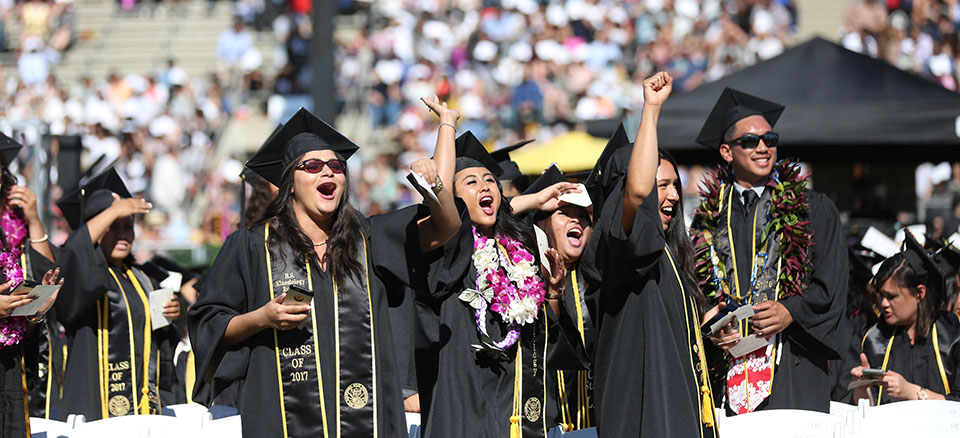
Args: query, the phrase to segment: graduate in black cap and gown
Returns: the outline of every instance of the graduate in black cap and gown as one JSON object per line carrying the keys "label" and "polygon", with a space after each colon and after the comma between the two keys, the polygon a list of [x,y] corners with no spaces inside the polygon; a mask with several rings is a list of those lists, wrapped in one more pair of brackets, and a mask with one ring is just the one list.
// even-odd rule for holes
{"label": "graduate in black cap and gown", "polygon": [[800,409],[828,412],[831,386],[827,361],[841,357],[850,340],[842,322],[846,304],[848,261],[840,215],[832,201],[823,194],[808,190],[798,162],[789,159],[777,161],[780,136],[772,129],[785,107],[733,89],[725,88],[696,139],[699,144],[718,150],[726,165],[707,178],[702,188],[702,200],[691,226],[696,248],[696,270],[700,286],[713,308],[704,315],[706,321],[726,306],[752,305],[755,316],[732,323],[710,341],[720,348],[710,354],[720,363],[717,377],[725,383],[725,405],[730,415],[765,409]]}
{"label": "graduate in black cap and gown", "polygon": [[693,249],[684,224],[680,181],[676,164],[668,154],[659,150],[656,131],[660,110],[672,90],[672,78],[662,71],[643,82],[644,102],[635,147],[630,144],[621,125],[608,144],[587,181],[597,213],[594,233],[582,262],[588,289],[588,301],[598,330],[593,364],[595,387],[598,436],[634,437],[643,436],[712,437],[717,435],[712,395],[700,331],[700,315],[704,300],[695,287],[692,258]]}
{"label": "graduate in black cap and gown", "polygon": [[[235,388],[244,437],[335,437],[406,436],[406,428],[387,305],[387,292],[397,283],[410,284],[418,275],[420,254],[440,247],[460,226],[450,191],[454,166],[452,125],[456,120],[435,97],[426,100],[442,119],[435,160],[419,160],[411,168],[423,176],[440,202],[429,200],[426,206],[414,206],[364,220],[351,205],[347,161],[359,146],[302,108],[246,164],[280,190],[259,221],[232,234],[222,247],[189,314],[191,343],[196,356],[197,376],[211,386],[210,400],[197,400],[215,405],[223,391]],[[309,304],[288,299],[293,285],[314,294]]]}
{"label": "graduate in black cap and gown", "polygon": [[[57,317],[66,329],[68,350],[59,418],[64,419],[70,414],[83,414],[88,421],[116,416],[160,414],[161,405],[159,386],[162,343],[177,343],[178,335],[172,325],[153,330],[149,300],[150,293],[159,287],[134,261],[131,252],[135,237],[134,216],[147,213],[152,206],[146,200],[133,198],[112,166],[57,202],[64,216],[74,230],[58,252],[58,262],[62,264],[66,281],[63,294],[56,304]],[[180,314],[180,305],[175,296],[163,305],[164,317],[175,320]]]}
{"label": "graduate in black cap and gown", "polygon": [[[561,299],[565,312],[575,319],[577,330],[584,344],[589,359],[595,348],[596,332],[592,317],[587,308],[586,287],[579,263],[590,240],[593,228],[593,205],[585,186],[578,184],[580,192],[562,193],[556,208],[531,212],[528,216],[540,246],[552,248],[558,252],[566,271],[564,293]],[[575,361],[569,365],[570,369],[560,369],[549,374],[547,386],[547,417],[550,425],[562,424],[565,431],[589,428],[595,425],[593,409],[593,381],[591,371]],[[567,177],[553,164],[527,188],[524,195],[533,195],[559,183],[567,182]],[[523,198],[513,198],[512,206],[518,204]],[[515,211],[520,213],[523,208],[518,206]]]}
{"label": "graduate in black cap and gown", "polygon": [[934,258],[929,255],[908,230],[905,234],[904,250],[885,260],[872,280],[872,286],[877,292],[882,319],[870,327],[862,339],[859,357],[855,355],[847,360],[849,372],[854,382],[870,378],[863,373],[864,368],[878,368],[884,371],[881,381],[854,389],[852,401],[855,405],[860,398],[869,398],[874,405],[905,400],[947,400],[960,401],[960,315],[941,310],[944,294],[944,275]]}
{"label": "graduate in black cap and gown", "polygon": [[[581,340],[572,321],[560,307],[564,269],[555,250],[547,250],[553,270],[543,278],[537,259],[536,242],[529,228],[513,214],[502,193],[498,177],[503,171],[472,133],[466,132],[456,139],[456,170],[454,188],[461,214],[461,229],[441,250],[427,255],[429,297],[438,303],[439,310],[437,378],[431,394],[420,395],[429,398],[424,437],[520,437],[546,436],[548,426],[544,410],[545,378],[552,365],[550,361],[560,348],[585,361]],[[546,202],[558,203],[563,190],[549,190],[540,201],[530,200],[535,208],[545,208]]]}
{"label": "graduate in black cap and gown", "polygon": [[[36,281],[42,278],[44,284],[51,284],[54,277],[53,272],[48,272],[52,265],[53,254],[37,212],[36,197],[27,187],[16,185],[16,178],[9,168],[23,145],[0,132],[0,162],[2,166],[0,178],[0,229],[0,287],[0,437],[29,437],[29,422],[30,412],[26,404],[28,387],[32,390],[36,375],[39,340],[46,335],[42,321],[45,313],[52,305],[56,295],[36,314],[28,317],[9,315],[16,309],[33,301],[22,292],[14,292],[17,287],[26,280]],[[39,394],[45,393],[37,387]]]}

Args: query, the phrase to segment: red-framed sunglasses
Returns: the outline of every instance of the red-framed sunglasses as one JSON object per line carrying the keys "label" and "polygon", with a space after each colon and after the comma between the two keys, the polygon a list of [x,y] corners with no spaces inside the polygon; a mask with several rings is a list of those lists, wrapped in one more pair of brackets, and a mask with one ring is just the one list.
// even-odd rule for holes
{"label": "red-framed sunglasses", "polygon": [[321,159],[313,158],[315,159],[308,159],[301,162],[294,169],[301,169],[309,173],[314,174],[320,173],[325,165],[335,174],[341,174],[344,172],[346,165],[345,161],[337,158],[325,161]]}

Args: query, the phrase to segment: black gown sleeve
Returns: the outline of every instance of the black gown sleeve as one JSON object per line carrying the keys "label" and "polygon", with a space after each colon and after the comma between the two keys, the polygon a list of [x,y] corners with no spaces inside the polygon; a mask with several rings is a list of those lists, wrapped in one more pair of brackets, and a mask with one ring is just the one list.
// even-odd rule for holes
{"label": "black gown sleeve", "polygon": [[104,294],[109,288],[106,277],[108,270],[108,264],[101,250],[92,242],[88,227],[84,224],[72,232],[56,256],[61,267],[61,275],[65,280],[63,290],[59,295],[54,305],[59,322],[69,329],[81,320]]}
{"label": "black gown sleeve", "polygon": [[[643,276],[648,274],[651,269],[656,269],[665,244],[665,239],[659,215],[658,198],[655,192],[648,195],[638,207],[630,233],[623,228],[621,219],[623,212],[623,201],[625,178],[621,178],[604,204],[596,223],[592,239],[599,239],[596,257],[599,269],[603,272],[623,272],[622,269],[632,270],[636,275]],[[615,277],[626,279],[636,278],[636,276],[619,275]],[[609,284],[610,279],[605,278],[605,283]]]}
{"label": "black gown sleeve", "polygon": [[427,266],[423,262],[420,248],[418,224],[419,220],[428,216],[429,212],[426,206],[420,204],[409,206],[389,213],[368,217],[367,225],[370,235],[372,261],[378,272],[385,279],[393,278],[406,285],[420,290],[425,287]]}
{"label": "black gown sleeve", "polygon": [[426,288],[415,288],[418,293],[429,295],[424,299],[442,299],[452,293],[459,293],[462,289],[464,273],[469,272],[472,259],[474,241],[473,237],[472,226],[466,206],[458,197],[454,199],[460,215],[461,225],[457,233],[446,242],[441,248],[421,256],[427,267]]}
{"label": "black gown sleeve", "polygon": [[805,349],[828,359],[837,359],[841,357],[849,342],[848,338],[849,334],[843,327],[842,320],[846,304],[848,267],[843,230],[839,213],[832,201],[823,194],[807,191],[813,235],[810,259],[814,267],[806,279],[807,287],[802,296],[793,296],[780,301],[788,310],[795,321],[784,332],[785,336]]}
{"label": "black gown sleeve", "polygon": [[545,313],[547,318],[548,334],[547,359],[546,365],[549,370],[590,370],[590,363],[585,346],[578,330],[576,322],[566,309],[561,302],[559,314],[555,313],[549,304],[545,303]]}
{"label": "black gown sleeve", "polygon": [[[43,277],[48,270],[53,270],[59,265],[55,262],[47,258],[33,248],[31,244],[27,243],[25,246],[30,260],[30,265],[31,271],[28,275],[39,284],[43,278]],[[55,258],[59,257],[56,253],[60,250],[55,246],[51,244],[50,247]]]}
{"label": "black gown sleeve", "polygon": [[[201,382],[214,385],[209,397],[214,398],[234,381],[243,378],[249,358],[249,352],[242,343],[229,347],[220,344],[230,319],[251,310],[247,301],[248,289],[256,287],[252,276],[258,267],[251,260],[258,255],[262,255],[264,250],[256,251],[254,232],[243,228],[228,237],[212,265],[198,299],[188,312],[189,333],[195,356],[197,383],[194,389],[195,396],[200,394]],[[201,403],[210,402],[194,399]]]}

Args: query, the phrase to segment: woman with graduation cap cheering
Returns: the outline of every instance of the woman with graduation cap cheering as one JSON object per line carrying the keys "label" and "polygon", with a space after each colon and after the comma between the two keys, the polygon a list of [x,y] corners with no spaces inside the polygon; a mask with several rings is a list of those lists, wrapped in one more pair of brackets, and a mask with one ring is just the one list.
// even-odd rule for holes
{"label": "woman with graduation cap cheering", "polygon": [[[60,200],[58,204],[70,225],[74,230],[58,252],[58,262],[62,264],[66,279],[64,293],[56,304],[57,317],[66,329],[68,350],[59,417],[63,419],[70,414],[84,414],[88,421],[116,416],[160,414],[160,346],[167,342],[177,343],[178,335],[168,326],[154,330],[149,301],[150,293],[158,287],[135,262],[131,254],[135,237],[134,216],[148,212],[152,205],[142,199],[132,198],[115,169],[111,167]],[[173,297],[163,305],[163,315],[171,320],[180,316],[179,302]]]}
{"label": "woman with graduation cap cheering", "polygon": [[[904,250],[883,262],[871,283],[877,294],[882,319],[868,329],[862,340],[859,357],[847,358],[848,367],[860,363],[850,369],[854,390],[854,403],[861,398],[869,398],[877,404],[906,400],[949,400],[960,401],[960,315],[940,310],[944,296],[944,273],[910,233],[906,231]],[[882,369],[882,375],[863,371],[872,367]],[[875,400],[869,390],[871,386],[880,386]]]}
{"label": "woman with graduation cap cheering", "polygon": [[6,437],[29,436],[29,413],[25,408],[27,383],[23,341],[29,330],[41,320],[56,298],[56,293],[46,302],[36,314],[28,317],[10,315],[18,308],[31,303],[34,299],[27,296],[25,289],[16,290],[25,280],[35,279],[42,274],[42,284],[52,284],[60,272],[43,271],[53,257],[44,230],[37,213],[36,198],[28,188],[16,185],[16,179],[8,167],[23,146],[0,132],[0,159],[2,163],[0,186],[0,271],[2,275],[0,287],[0,436]]}
{"label": "woman with graduation cap cheering", "polygon": [[[502,172],[496,161],[472,133],[466,132],[456,139],[456,171],[453,185],[461,215],[461,226],[457,234],[438,251],[427,255],[429,299],[439,303],[438,354],[436,383],[428,395],[421,389],[422,406],[426,406],[424,437],[544,437],[547,427],[544,411],[545,382],[549,357],[561,348],[583,356],[582,342],[570,318],[562,319],[560,303],[564,275],[563,264],[555,250],[548,250],[553,272],[543,274],[535,257],[536,243],[526,224],[514,216],[502,193],[498,177]],[[555,203],[560,193],[547,197]]]}
{"label": "woman with graduation cap cheering", "polygon": [[232,387],[237,393],[244,437],[360,437],[405,435],[405,422],[394,349],[390,340],[386,290],[394,282],[410,283],[419,273],[416,265],[408,265],[443,244],[460,226],[450,191],[454,163],[451,131],[457,117],[433,98],[428,100],[442,117],[435,160],[420,160],[411,167],[428,182],[439,202],[428,200],[429,213],[419,205],[364,220],[349,202],[350,186],[346,161],[359,146],[302,108],[246,164],[280,190],[258,222],[231,235],[219,252],[198,299],[190,311],[190,333],[197,360],[197,371],[212,387],[213,404],[219,394]]}
{"label": "woman with graduation cap cheering", "polygon": [[692,272],[692,246],[683,223],[680,182],[675,162],[657,147],[657,124],[661,107],[671,93],[673,81],[667,73],[661,72],[643,81],[644,102],[635,146],[631,147],[622,127],[615,133],[588,179],[587,185],[592,191],[598,212],[593,238],[582,262],[598,332],[593,366],[594,372],[598,435],[606,437],[668,436],[673,437],[711,437],[717,434],[713,403],[700,333],[700,317],[703,299],[696,289]]}

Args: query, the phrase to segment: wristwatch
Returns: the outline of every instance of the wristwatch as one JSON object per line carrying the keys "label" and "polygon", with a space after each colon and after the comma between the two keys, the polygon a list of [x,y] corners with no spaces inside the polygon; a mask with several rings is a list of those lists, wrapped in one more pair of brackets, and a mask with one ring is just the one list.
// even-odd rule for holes
{"label": "wristwatch", "polygon": [[927,392],[926,391],[923,387],[920,387],[916,394],[917,394],[917,400],[928,400],[929,397]]}

